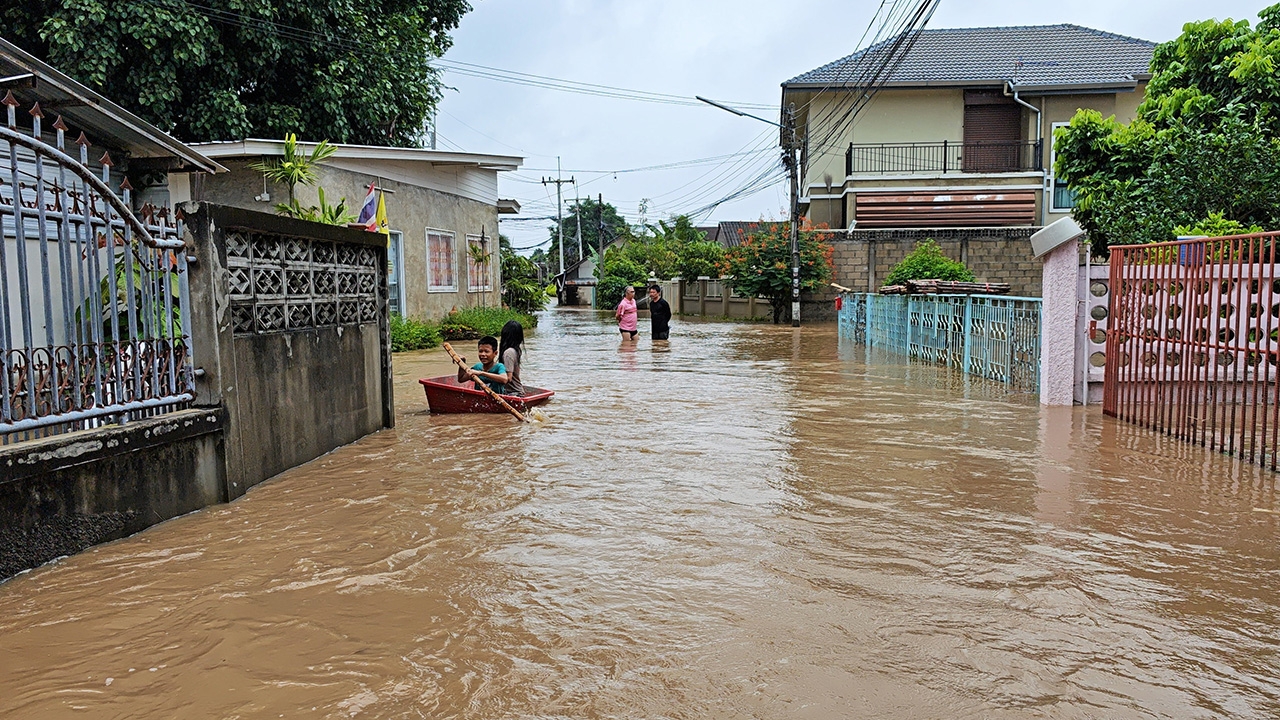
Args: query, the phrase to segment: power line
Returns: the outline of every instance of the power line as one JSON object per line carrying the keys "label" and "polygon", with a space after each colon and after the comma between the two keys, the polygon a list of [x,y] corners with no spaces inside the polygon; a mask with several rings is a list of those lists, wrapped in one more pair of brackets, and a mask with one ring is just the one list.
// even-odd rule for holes
{"label": "power line", "polygon": [[[692,106],[703,106],[691,96],[631,89],[522,72],[442,58],[431,60],[433,67],[460,75],[487,79],[507,83],[580,94],[650,103]],[[185,0],[147,0],[151,3],[171,9],[190,9],[213,21],[253,29],[268,28],[287,38],[320,44],[352,52],[375,53],[382,55],[410,53],[410,49],[403,49],[399,52],[361,40],[323,33],[263,18],[254,17]],[[756,103],[736,103],[742,106],[767,109],[773,106]]]}

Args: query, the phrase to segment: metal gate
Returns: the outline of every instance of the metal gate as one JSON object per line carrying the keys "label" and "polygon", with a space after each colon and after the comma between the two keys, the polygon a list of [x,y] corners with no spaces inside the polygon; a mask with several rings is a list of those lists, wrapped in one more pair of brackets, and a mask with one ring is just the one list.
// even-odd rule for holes
{"label": "metal gate", "polygon": [[1280,281],[1275,268],[1280,232],[1111,247],[1111,294],[1106,341],[1103,413],[1276,470],[1280,443],[1280,386],[1276,383],[1280,349]]}

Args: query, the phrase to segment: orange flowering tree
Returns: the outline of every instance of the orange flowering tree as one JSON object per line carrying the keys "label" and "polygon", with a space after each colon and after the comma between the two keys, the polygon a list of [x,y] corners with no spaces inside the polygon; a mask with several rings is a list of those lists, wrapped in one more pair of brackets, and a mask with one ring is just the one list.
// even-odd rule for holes
{"label": "orange flowering tree", "polygon": [[[789,318],[792,289],[792,265],[789,224],[781,222],[762,222],[749,229],[739,244],[728,249],[720,268],[725,283],[741,295],[767,298],[772,308],[774,324]],[[802,291],[813,291],[822,287],[831,279],[834,249],[829,242],[832,236],[824,225],[816,227],[806,221],[799,232],[800,268],[800,287]]]}

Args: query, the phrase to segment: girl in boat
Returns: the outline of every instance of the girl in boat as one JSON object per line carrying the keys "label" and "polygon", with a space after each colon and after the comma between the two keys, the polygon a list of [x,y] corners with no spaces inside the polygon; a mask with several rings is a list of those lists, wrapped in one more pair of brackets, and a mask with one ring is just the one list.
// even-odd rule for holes
{"label": "girl in boat", "polygon": [[524,339],[523,327],[518,321],[512,320],[506,323],[502,329],[500,336],[499,359],[506,369],[509,377],[504,394],[516,396],[525,396],[526,392],[521,380],[520,372]]}

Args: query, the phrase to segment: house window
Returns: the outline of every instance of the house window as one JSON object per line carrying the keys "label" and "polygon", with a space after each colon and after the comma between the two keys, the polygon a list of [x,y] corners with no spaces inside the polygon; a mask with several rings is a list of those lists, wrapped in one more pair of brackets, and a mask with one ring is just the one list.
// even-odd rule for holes
{"label": "house window", "polygon": [[468,273],[468,292],[486,292],[492,290],[492,284],[490,276],[490,253],[487,239],[480,235],[467,235],[468,255],[467,261]]}
{"label": "house window", "polygon": [[403,277],[403,234],[398,231],[390,231],[388,237],[388,293],[389,309],[392,314],[405,315],[403,294],[404,290]]}
{"label": "house window", "polygon": [[1072,210],[1075,205],[1075,193],[1067,187],[1066,183],[1059,180],[1056,175],[1056,132],[1058,128],[1065,127],[1070,123],[1052,123],[1051,128],[1051,136],[1050,171],[1053,175],[1051,183],[1051,211],[1063,212]]}
{"label": "house window", "polygon": [[454,235],[450,232],[427,229],[426,238],[428,262],[428,292],[457,292],[455,273]]}

